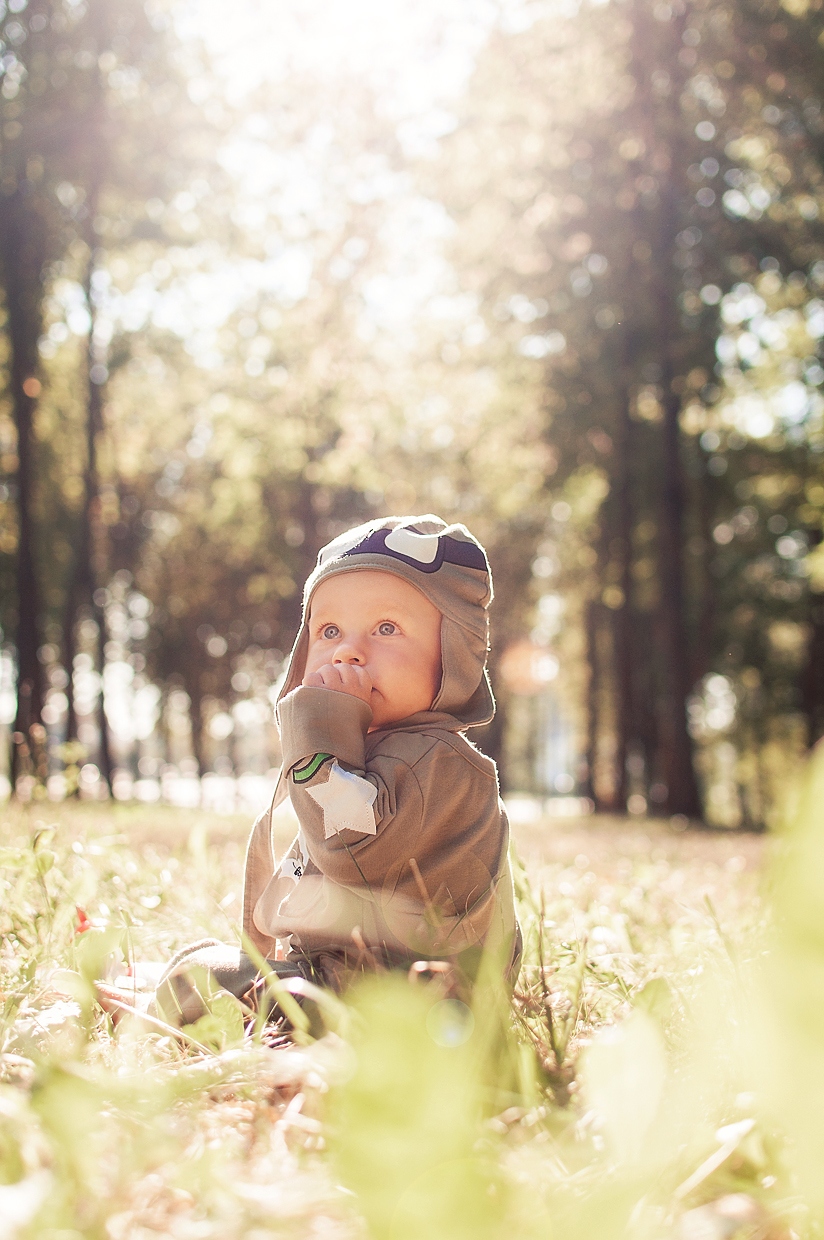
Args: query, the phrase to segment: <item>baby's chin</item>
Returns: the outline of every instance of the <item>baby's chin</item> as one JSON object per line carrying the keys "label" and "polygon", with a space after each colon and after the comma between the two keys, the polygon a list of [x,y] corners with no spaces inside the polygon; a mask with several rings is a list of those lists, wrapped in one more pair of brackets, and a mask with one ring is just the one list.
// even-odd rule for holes
{"label": "baby's chin", "polygon": [[373,715],[369,730],[372,731],[385,726],[390,726],[397,721],[398,716],[388,709],[385,701],[379,691],[373,688],[372,691],[369,704],[372,710]]}
{"label": "baby's chin", "polygon": [[392,727],[413,715],[432,708],[425,706],[417,706],[402,710],[381,709],[382,704],[377,703],[373,698],[370,704],[373,710],[373,718],[367,731],[371,732],[383,728]]}
{"label": "baby's chin", "polygon": [[391,705],[387,703],[378,690],[373,689],[370,703],[373,713],[373,718],[368,730],[372,731],[382,728],[391,727],[408,717],[411,712],[405,709],[397,708],[393,709]]}

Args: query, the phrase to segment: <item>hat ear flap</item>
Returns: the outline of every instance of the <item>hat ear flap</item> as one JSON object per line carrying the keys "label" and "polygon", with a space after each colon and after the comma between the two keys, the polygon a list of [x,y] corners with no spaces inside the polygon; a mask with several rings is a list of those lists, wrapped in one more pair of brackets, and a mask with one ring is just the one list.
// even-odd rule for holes
{"label": "hat ear flap", "polygon": [[305,671],[309,645],[309,634],[307,626],[304,622],[291,652],[284,683],[278,696],[278,701],[301,684]]}
{"label": "hat ear flap", "polygon": [[468,701],[462,704],[460,708],[460,716],[462,721],[471,726],[479,726],[490,722],[495,715],[496,705],[487,670],[484,669],[481,679],[476,689]]}
{"label": "hat ear flap", "polygon": [[467,723],[478,724],[488,722],[494,715],[495,705],[487,675],[484,669],[486,657],[486,639],[457,624],[445,615],[441,627],[441,659],[443,672],[441,686],[431,708],[458,716]]}

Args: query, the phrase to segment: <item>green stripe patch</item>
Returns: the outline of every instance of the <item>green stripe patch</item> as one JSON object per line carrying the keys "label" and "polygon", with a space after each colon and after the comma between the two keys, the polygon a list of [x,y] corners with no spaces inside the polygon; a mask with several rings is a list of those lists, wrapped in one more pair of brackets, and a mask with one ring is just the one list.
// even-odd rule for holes
{"label": "green stripe patch", "polygon": [[317,753],[309,761],[302,766],[293,768],[292,772],[292,776],[295,783],[302,784],[307,782],[313,778],[323,764],[333,758],[333,754],[323,753]]}

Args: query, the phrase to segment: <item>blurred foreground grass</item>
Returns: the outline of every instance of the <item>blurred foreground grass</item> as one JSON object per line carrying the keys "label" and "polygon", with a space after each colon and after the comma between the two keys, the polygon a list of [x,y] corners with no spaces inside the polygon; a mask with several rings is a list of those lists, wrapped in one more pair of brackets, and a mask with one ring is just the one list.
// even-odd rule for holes
{"label": "blurred foreground grass", "polygon": [[[664,824],[611,821],[538,824],[518,831],[519,891],[526,957],[513,1006],[492,986],[479,986],[471,1008],[400,979],[371,979],[359,989],[334,1033],[277,1050],[225,1019],[209,1051],[131,1021],[113,1028],[92,1002],[85,978],[125,969],[128,959],[163,960],[182,944],[207,935],[234,938],[248,822],[183,811],[81,805],[2,811],[0,946],[0,1237],[94,1238],[373,1237],[399,1240],[528,1237],[666,1237],[695,1240],[818,1235],[824,1215],[824,1126],[818,1117],[824,1090],[824,770],[818,766],[797,816],[792,847],[755,837],[672,831]],[[764,871],[774,898],[774,927],[759,894]],[[78,904],[94,928],[76,936]]]}

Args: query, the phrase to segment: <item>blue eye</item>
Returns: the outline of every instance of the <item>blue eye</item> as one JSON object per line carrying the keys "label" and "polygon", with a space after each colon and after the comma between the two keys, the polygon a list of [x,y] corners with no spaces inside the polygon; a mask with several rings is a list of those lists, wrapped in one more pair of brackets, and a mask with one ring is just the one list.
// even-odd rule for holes
{"label": "blue eye", "polygon": [[387,636],[393,635],[397,630],[395,624],[391,622],[382,622],[379,626],[378,631],[380,635]]}
{"label": "blue eye", "polygon": [[322,637],[328,640],[335,640],[341,636],[338,626],[332,625],[326,625],[322,631]]}

